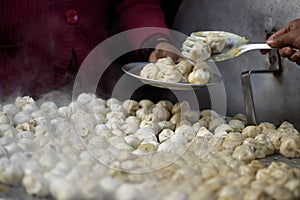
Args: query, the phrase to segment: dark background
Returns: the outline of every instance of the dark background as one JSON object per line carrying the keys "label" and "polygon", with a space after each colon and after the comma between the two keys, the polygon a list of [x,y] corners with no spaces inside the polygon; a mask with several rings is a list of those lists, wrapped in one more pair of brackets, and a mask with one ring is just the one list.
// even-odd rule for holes
{"label": "dark background", "polygon": [[[137,61],[136,52],[134,51],[123,55],[113,62],[107,69],[100,80],[97,93],[100,97],[106,99],[111,98],[112,92],[115,85],[119,78],[124,75],[124,73],[121,68],[125,64]],[[131,99],[137,100],[138,101],[143,99],[147,99],[151,100],[156,103],[161,100],[169,100],[174,103],[178,102],[178,100],[172,91],[168,89],[164,89],[155,87],[148,85],[144,85],[139,88],[131,95]],[[172,29],[172,25],[182,0],[162,0],[161,3],[162,8],[165,15],[165,19],[166,23],[170,29]],[[196,92],[195,93],[198,99],[199,107],[200,110],[205,109],[210,107],[210,99],[200,98],[204,96],[208,96],[208,89],[204,87]],[[112,96],[121,100],[126,100],[119,96]],[[189,91],[182,91],[183,95]],[[132,81],[140,81],[132,78],[131,82]],[[146,57],[143,61],[147,62]],[[124,76],[129,76],[128,74]]]}

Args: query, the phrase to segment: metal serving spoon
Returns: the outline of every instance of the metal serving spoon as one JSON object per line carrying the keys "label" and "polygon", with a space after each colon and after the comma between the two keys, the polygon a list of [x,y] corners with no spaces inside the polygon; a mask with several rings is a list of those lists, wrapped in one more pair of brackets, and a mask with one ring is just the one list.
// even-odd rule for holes
{"label": "metal serving spoon", "polygon": [[201,32],[193,32],[185,41],[182,46],[182,53],[185,57],[189,57],[191,51],[192,51],[193,47],[197,42],[198,41],[206,41],[206,39],[209,34],[216,34],[221,36],[221,37],[225,38],[225,45],[223,50],[219,53],[211,53],[210,58],[214,61],[221,61],[233,58],[238,56],[246,52],[251,50],[264,49],[272,49],[268,44],[264,43],[248,43],[248,40],[243,37],[237,35],[232,33],[221,31],[205,31]]}

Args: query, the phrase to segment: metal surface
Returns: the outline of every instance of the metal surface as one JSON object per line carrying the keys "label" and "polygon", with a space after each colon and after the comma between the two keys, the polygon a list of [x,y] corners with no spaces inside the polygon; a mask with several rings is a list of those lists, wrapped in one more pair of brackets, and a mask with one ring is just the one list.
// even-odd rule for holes
{"label": "metal surface", "polygon": [[157,80],[145,78],[141,77],[140,74],[141,69],[147,64],[150,64],[147,62],[138,62],[134,63],[130,63],[123,66],[122,67],[123,71],[128,74],[142,81],[143,83],[151,85],[156,87],[165,88],[173,90],[196,90],[204,87],[209,86],[215,85],[221,83],[222,79],[219,75],[214,73],[207,84],[192,84],[181,82],[165,82]]}
{"label": "metal surface", "polygon": [[250,124],[257,124],[256,114],[254,101],[253,96],[251,80],[251,75],[260,74],[268,74],[272,75],[274,73],[279,72],[276,70],[248,70],[250,71],[243,72],[241,76],[242,80],[242,90],[243,92],[245,109],[249,125]]}
{"label": "metal surface", "polygon": [[292,159],[287,158],[281,155],[273,155],[271,156],[267,156],[266,158],[260,159],[259,159],[265,166],[269,166],[272,162],[282,162],[287,164],[291,167],[300,169],[300,158],[296,158]]}
{"label": "metal surface", "polygon": [[242,84],[242,90],[243,92],[245,109],[247,116],[249,124],[257,124],[256,114],[255,110],[255,106],[254,102],[252,89],[251,76],[253,76],[257,74],[269,74],[275,76],[280,76],[281,72],[282,72],[281,59],[277,50],[274,49],[270,51],[269,56],[269,60],[271,65],[269,70],[251,70],[244,72],[241,74]]}
{"label": "metal surface", "polygon": [[247,71],[249,72],[242,73],[242,89],[244,97],[244,101],[245,109],[247,115],[248,123],[251,124],[257,124],[255,110],[253,99],[252,89],[251,84],[251,79],[250,81],[251,75],[251,71]]}
{"label": "metal surface", "polygon": [[32,195],[28,194],[25,189],[22,185],[14,186],[9,186],[3,185],[1,184],[0,186],[1,190],[0,195],[0,199],[2,200],[6,199],[4,200],[54,200],[54,198],[50,197],[39,197]]}
{"label": "metal surface", "polygon": [[[193,32],[197,31],[220,30],[234,33],[243,36],[248,39],[250,43],[261,43],[265,42],[267,33],[278,30],[294,19],[300,17],[300,1],[296,0],[285,1],[275,0],[254,0],[250,1],[242,0],[226,0],[222,1],[216,0],[191,0],[187,1],[183,1],[175,20],[172,28],[188,35]],[[279,77],[269,73],[265,74],[257,74],[251,77],[251,84],[256,114],[257,123],[267,121],[278,124],[286,120],[294,124],[300,130],[300,109],[299,105],[300,99],[300,86],[299,82],[300,76],[300,67],[284,58],[282,61],[282,72]],[[240,77],[243,72],[251,70],[271,70],[273,65],[269,55],[262,56],[259,51],[250,51],[236,58],[216,63],[216,64],[222,75],[226,89],[227,111],[226,115],[232,116],[238,113],[246,113],[244,103],[241,79]]]}

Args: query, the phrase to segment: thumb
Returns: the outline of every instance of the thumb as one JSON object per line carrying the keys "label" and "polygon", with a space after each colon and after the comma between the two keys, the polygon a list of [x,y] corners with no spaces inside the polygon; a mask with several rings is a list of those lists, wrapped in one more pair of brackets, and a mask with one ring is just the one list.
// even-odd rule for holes
{"label": "thumb", "polygon": [[271,37],[266,41],[268,45],[274,48],[281,48],[287,46],[291,46],[293,44],[295,37],[293,33],[293,31],[291,31],[282,35],[278,35]]}
{"label": "thumb", "polygon": [[156,55],[154,51],[153,50],[149,57],[148,61],[151,62],[156,62],[157,60],[157,59]]}
{"label": "thumb", "polygon": [[272,36],[267,40],[267,44],[274,48],[280,48],[289,46],[291,47],[295,47],[299,48],[300,42],[300,36],[299,38],[300,32],[300,28],[295,28],[297,29],[294,29],[282,34],[275,34]]}

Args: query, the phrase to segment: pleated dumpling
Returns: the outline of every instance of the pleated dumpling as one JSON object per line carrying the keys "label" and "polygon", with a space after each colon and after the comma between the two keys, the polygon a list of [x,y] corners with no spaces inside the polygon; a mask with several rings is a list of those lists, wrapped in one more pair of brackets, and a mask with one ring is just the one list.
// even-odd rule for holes
{"label": "pleated dumpling", "polygon": [[182,77],[181,73],[177,70],[172,69],[167,67],[163,68],[161,68],[161,69],[157,74],[157,75],[156,79],[164,82],[179,82],[182,78]]}
{"label": "pleated dumpling", "polygon": [[164,57],[166,58],[162,58],[158,59],[156,63],[155,64],[158,68],[160,70],[164,70],[162,69],[168,68],[173,70],[177,70],[176,64],[174,62],[171,57]]}
{"label": "pleated dumpling", "polygon": [[200,40],[198,40],[193,46],[190,51],[189,54],[190,55],[184,55],[187,57],[197,62],[207,60],[211,55],[211,49],[209,45],[206,41]]}
{"label": "pleated dumpling", "polygon": [[145,65],[141,71],[140,73],[141,77],[152,79],[156,79],[157,74],[159,70],[157,66],[153,63],[148,63],[150,64]]}
{"label": "pleated dumpling", "polygon": [[185,60],[181,60],[176,66],[179,71],[180,71],[183,76],[187,77],[192,70],[193,69],[193,65],[187,61]]}
{"label": "pleated dumpling", "polygon": [[207,36],[205,41],[207,42],[211,49],[211,53],[215,54],[216,53],[220,53],[224,50],[226,42],[226,38],[225,36],[218,33],[209,33]]}
{"label": "pleated dumpling", "polygon": [[208,65],[204,62],[199,62],[194,66],[193,70],[188,76],[188,82],[194,84],[205,84],[209,82],[211,75],[212,72],[211,71]]}

